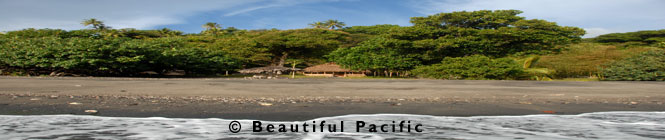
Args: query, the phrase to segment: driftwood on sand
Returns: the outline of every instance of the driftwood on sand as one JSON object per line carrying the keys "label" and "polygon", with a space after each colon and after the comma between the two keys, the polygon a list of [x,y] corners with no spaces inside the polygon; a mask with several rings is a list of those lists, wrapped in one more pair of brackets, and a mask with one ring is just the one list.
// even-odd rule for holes
{"label": "driftwood on sand", "polygon": [[238,71],[239,72],[245,74],[279,74],[291,71],[298,71],[302,69],[296,68],[292,68],[277,66],[268,66],[266,67],[260,67],[245,69]]}

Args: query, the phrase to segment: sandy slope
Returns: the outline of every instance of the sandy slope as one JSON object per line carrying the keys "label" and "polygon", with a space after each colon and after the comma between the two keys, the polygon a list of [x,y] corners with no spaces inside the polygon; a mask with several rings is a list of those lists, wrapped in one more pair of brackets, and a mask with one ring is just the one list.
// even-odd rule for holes
{"label": "sandy slope", "polygon": [[[545,111],[553,111],[559,114],[571,114],[602,111],[665,111],[665,83],[661,82],[548,82],[526,81],[456,81],[434,80],[370,80],[348,79],[304,79],[256,80],[234,79],[157,79],[135,78],[48,78],[0,77],[0,114],[85,114],[81,110],[94,109],[101,111],[96,115],[113,116],[134,116],[138,117],[151,116],[174,117],[252,119],[277,120],[300,120],[318,117],[353,114],[399,113],[456,116],[541,114]],[[70,105],[71,101],[81,103],[77,105]]]}

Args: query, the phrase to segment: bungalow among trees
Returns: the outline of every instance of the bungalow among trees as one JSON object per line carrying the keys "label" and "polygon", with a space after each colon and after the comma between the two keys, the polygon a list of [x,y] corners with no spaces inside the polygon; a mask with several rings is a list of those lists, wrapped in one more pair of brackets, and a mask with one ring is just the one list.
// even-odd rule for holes
{"label": "bungalow among trees", "polygon": [[302,69],[294,68],[290,68],[278,66],[268,66],[264,67],[260,67],[245,69],[239,71],[240,73],[245,74],[256,74],[252,77],[255,78],[262,79],[267,78],[271,79],[273,78],[277,78],[280,74],[289,72],[294,71],[299,71]]}
{"label": "bungalow among trees", "polygon": [[323,64],[310,67],[304,69],[303,74],[306,76],[316,76],[335,77],[362,77],[366,76],[364,71],[354,71],[349,69],[345,69],[338,65],[334,63],[325,63],[327,64]]}

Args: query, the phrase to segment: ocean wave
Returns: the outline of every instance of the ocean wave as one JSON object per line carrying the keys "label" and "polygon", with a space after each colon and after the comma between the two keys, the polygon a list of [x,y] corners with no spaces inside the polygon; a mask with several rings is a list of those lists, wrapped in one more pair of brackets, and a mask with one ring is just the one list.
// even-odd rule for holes
{"label": "ocean wave", "polygon": [[[144,118],[86,116],[72,115],[42,115],[30,116],[0,115],[0,139],[157,139],[665,139],[665,112],[600,112],[575,115],[537,115],[515,116],[489,116],[455,117],[401,114],[349,115],[319,118],[305,121],[284,122],[270,121],[261,121],[263,132],[253,132],[253,120],[233,120],[213,118],[205,119],[162,118],[158,117]],[[411,128],[417,124],[422,124],[422,132],[404,132],[373,132],[366,126],[358,129],[357,121],[362,121],[368,124],[385,125],[397,129],[401,121],[410,121]],[[268,124],[301,126],[299,132],[268,132],[264,129]],[[323,131],[318,126],[323,120],[329,125],[334,124],[345,127],[335,132]],[[302,127],[305,123],[316,124],[318,132],[304,132]],[[235,133],[230,131],[229,124],[233,121],[238,121],[242,126],[239,132]]]}

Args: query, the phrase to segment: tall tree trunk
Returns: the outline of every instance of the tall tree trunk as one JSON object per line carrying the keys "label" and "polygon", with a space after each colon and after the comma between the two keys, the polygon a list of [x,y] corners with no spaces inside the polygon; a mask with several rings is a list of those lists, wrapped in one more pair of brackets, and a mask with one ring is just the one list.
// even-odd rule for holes
{"label": "tall tree trunk", "polygon": [[291,72],[292,70],[292,79],[295,79],[295,72],[296,74],[295,68],[296,64],[297,63],[293,62],[292,68]]}
{"label": "tall tree trunk", "polygon": [[283,66],[284,65],[286,60],[288,57],[288,53],[284,52],[286,53],[282,53],[284,54],[280,57],[278,64],[275,66]]}

